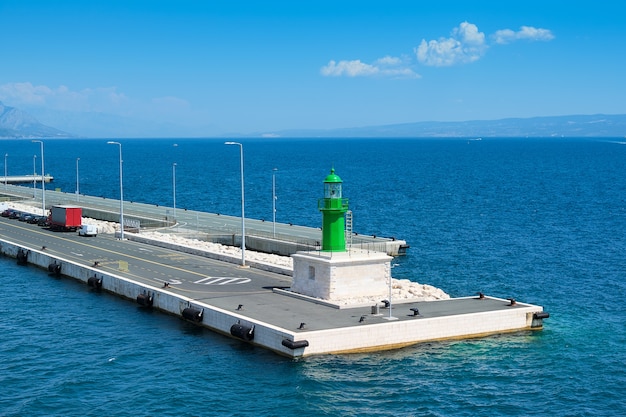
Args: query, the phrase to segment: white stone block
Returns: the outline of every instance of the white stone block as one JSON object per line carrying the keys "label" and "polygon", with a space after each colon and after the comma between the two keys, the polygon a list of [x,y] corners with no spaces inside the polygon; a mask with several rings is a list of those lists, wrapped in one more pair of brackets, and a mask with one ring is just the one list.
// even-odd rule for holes
{"label": "white stone block", "polygon": [[391,276],[391,269],[390,262],[392,258],[384,253],[358,250],[351,250],[344,252],[299,252],[292,255],[294,267],[292,291],[312,297],[328,300],[339,301],[352,298],[374,296],[384,293],[388,287]]}

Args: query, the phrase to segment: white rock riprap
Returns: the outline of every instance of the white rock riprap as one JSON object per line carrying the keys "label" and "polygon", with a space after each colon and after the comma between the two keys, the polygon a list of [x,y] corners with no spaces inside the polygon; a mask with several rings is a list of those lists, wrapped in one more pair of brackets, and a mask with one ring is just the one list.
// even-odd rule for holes
{"label": "white rock riprap", "polygon": [[[430,285],[422,284],[405,279],[392,279],[392,287],[391,296],[392,304],[399,303],[413,302],[432,301],[450,299],[449,295],[440,289]],[[369,305],[380,304],[381,300],[389,300],[389,291],[375,296],[348,298],[337,301],[337,304],[344,306],[365,305]]]}
{"label": "white rock riprap", "polygon": [[[193,239],[185,238],[172,233],[148,232],[143,232],[141,236],[169,243],[187,246],[213,253],[222,254],[240,258],[241,256],[241,249],[236,247],[223,245],[221,244]],[[293,268],[293,262],[292,258],[273,254],[269,254],[247,250],[246,253],[246,258],[252,260],[276,265],[288,268]]]}

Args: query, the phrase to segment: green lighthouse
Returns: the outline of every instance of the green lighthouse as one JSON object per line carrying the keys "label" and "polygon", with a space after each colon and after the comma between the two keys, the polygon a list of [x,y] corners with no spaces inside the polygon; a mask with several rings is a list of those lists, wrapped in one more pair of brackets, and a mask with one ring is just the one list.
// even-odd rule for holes
{"label": "green lighthouse", "polygon": [[333,167],[330,173],[324,180],[324,198],[318,199],[318,208],[322,213],[323,218],[322,235],[322,251],[341,252],[346,252],[345,233],[345,214],[348,209],[348,199],[342,198],[342,180],[335,172]]}

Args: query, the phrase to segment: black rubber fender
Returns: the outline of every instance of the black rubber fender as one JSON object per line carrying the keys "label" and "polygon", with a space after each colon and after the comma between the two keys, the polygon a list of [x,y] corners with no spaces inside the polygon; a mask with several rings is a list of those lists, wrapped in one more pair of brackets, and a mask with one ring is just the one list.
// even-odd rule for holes
{"label": "black rubber fender", "polygon": [[202,321],[203,315],[203,310],[200,310],[196,308],[188,307],[182,311],[182,316],[186,319],[197,323]]}
{"label": "black rubber fender", "polygon": [[247,326],[236,323],[231,326],[230,331],[231,335],[240,339],[247,341],[252,341],[254,338],[254,330],[255,330],[254,326]]}
{"label": "black rubber fender", "polygon": [[281,343],[284,346],[288,348],[293,350],[295,349],[304,348],[309,346],[309,342],[307,340],[293,341],[287,339],[283,339]]}
{"label": "black rubber fender", "polygon": [[136,299],[137,303],[142,306],[147,307],[152,307],[153,303],[153,296],[148,294],[143,293],[145,294],[139,294]]}

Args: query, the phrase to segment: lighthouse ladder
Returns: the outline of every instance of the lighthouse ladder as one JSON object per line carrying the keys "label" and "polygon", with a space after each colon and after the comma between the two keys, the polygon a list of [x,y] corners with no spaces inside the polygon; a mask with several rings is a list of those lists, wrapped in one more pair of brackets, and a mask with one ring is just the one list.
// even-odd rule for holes
{"label": "lighthouse ladder", "polygon": [[348,210],[345,215],[345,231],[347,239],[346,239],[349,247],[351,248],[352,247],[353,225],[353,212],[350,210]]}

